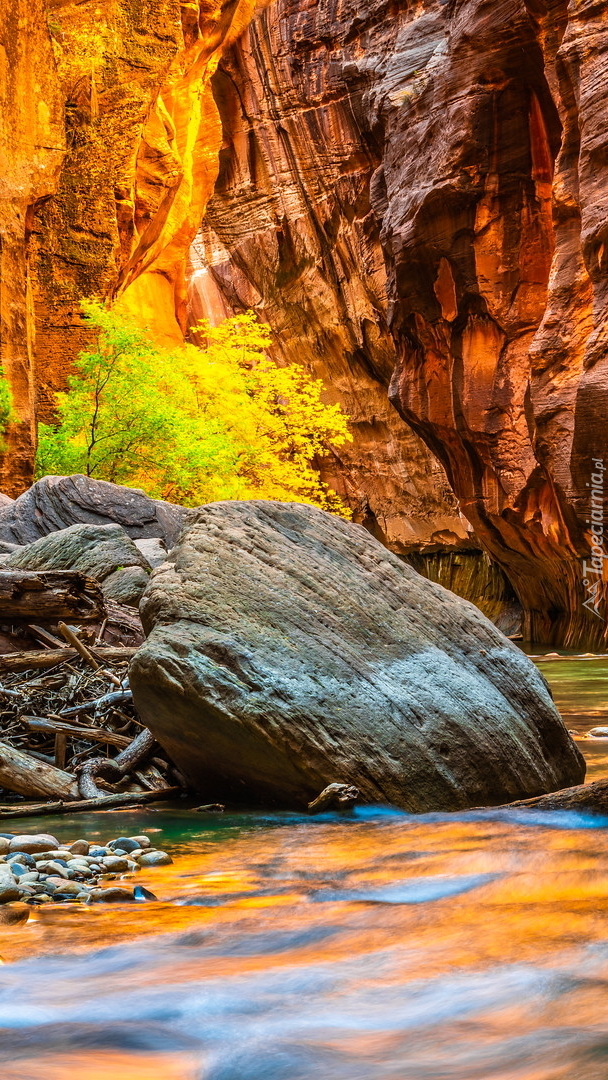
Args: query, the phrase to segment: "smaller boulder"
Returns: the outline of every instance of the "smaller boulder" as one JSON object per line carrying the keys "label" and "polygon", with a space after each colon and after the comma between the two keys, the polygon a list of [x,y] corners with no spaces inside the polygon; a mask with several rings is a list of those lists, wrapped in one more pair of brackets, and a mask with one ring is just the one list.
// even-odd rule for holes
{"label": "smaller boulder", "polygon": [[129,566],[118,569],[104,580],[102,590],[104,597],[121,604],[137,607],[149,581],[149,575],[142,566]]}
{"label": "smaller boulder", "polygon": [[115,524],[100,525],[76,524],[43,537],[10,556],[7,565],[10,569],[39,571],[52,570],[70,570],[79,572],[102,582],[119,568],[137,566],[148,569],[148,563],[123,528]]}
{"label": "smaller boulder", "polygon": [[33,835],[16,835],[11,839],[9,849],[11,853],[20,852],[31,854],[41,853],[54,851],[59,849],[59,843],[57,839],[49,834],[35,834]]}
{"label": "smaller boulder", "polygon": [[161,537],[152,537],[151,538],[135,539],[135,545],[153,569],[161,565],[166,561],[168,553],[167,548]]}

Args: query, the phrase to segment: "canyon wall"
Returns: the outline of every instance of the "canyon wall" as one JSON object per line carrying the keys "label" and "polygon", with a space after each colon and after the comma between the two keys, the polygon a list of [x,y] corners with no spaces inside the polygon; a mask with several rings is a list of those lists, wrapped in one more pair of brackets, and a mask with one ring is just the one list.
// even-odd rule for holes
{"label": "canyon wall", "polygon": [[10,166],[0,191],[2,223],[2,361],[13,390],[17,421],[10,426],[0,477],[3,492],[18,494],[32,481],[35,436],[34,413],[48,419],[56,389],[63,389],[75,355],[91,339],[79,310],[82,297],[112,298],[152,328],[159,340],[182,341],[186,322],[185,270],[189,248],[217,175],[221,128],[209,83],[222,50],[240,34],[255,10],[256,0],[33,0],[8,0],[2,9],[0,78],[6,98],[1,140]]}
{"label": "canyon wall", "polygon": [[[594,0],[423,0],[415,3],[372,0],[356,7],[341,0],[274,0],[225,56],[213,81],[225,131],[219,178],[195,248],[192,311],[256,307],[276,330],[283,356],[304,359],[341,396],[369,415],[371,399],[380,403],[388,380],[391,405],[443,466],[459,504],[484,548],[508,576],[524,608],[526,637],[588,647],[606,641],[606,588],[603,558],[590,562],[591,526],[602,542],[603,466],[608,455],[606,322],[608,254],[608,120],[603,102],[608,38],[608,4]],[[401,432],[379,404],[377,416],[385,430],[368,459],[370,470],[402,438],[403,460],[425,461],[420,445]]]}
{"label": "canyon wall", "polygon": [[0,345],[3,370],[11,388],[13,403],[13,420],[5,436],[5,452],[0,463],[0,491],[18,492],[24,477],[31,476],[35,442],[35,374],[33,302],[29,266],[29,245],[33,224],[33,207],[56,190],[65,147],[62,100],[42,0],[3,0],[0,10]]}
{"label": "canyon wall", "polygon": [[460,511],[493,561],[505,571],[524,609],[527,636],[574,645],[606,642],[604,559],[589,562],[591,527],[603,545],[603,465],[606,459],[608,214],[608,121],[603,103],[608,33],[608,3],[594,0],[406,0],[277,0],[256,8],[255,0],[5,0],[0,24],[3,101],[1,136],[8,164],[2,179],[0,282],[3,360],[16,405],[0,479],[4,490],[16,495],[32,479],[35,397],[43,417],[86,336],[78,306],[82,295],[110,297],[153,327],[159,339],[178,341],[189,324],[186,282],[189,249],[214,185],[215,191],[191,255],[190,318],[255,307],[274,327],[279,358],[304,362],[353,416],[354,444],[319,468],[352,504],[356,518],[400,552],[474,547]]}

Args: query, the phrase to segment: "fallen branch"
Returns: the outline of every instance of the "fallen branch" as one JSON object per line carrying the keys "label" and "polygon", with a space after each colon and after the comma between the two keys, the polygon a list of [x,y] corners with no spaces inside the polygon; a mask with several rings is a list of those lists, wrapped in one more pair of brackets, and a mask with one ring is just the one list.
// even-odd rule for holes
{"label": "fallen branch", "polygon": [[91,727],[82,727],[52,719],[24,716],[20,716],[21,722],[33,731],[47,731],[52,733],[68,735],[84,740],[88,740],[114,746],[122,750],[130,746],[133,740],[125,736],[117,734],[106,729]]}
{"label": "fallen branch", "polygon": [[94,669],[98,669],[100,665],[85,645],[80,640],[76,634],[63,622],[58,622],[58,628],[61,634],[69,645],[76,649],[80,656]]}
{"label": "fallen branch", "polygon": [[132,690],[120,690],[111,692],[91,701],[81,703],[81,704],[64,709],[58,714],[63,717],[75,716],[80,713],[95,709],[108,705],[114,705],[132,701]]}
{"label": "fallen branch", "polygon": [[77,782],[72,775],[27,754],[4,742],[0,742],[0,787],[27,796],[53,796],[62,800],[77,799],[79,794]]}
{"label": "fallen branch", "polygon": [[[48,668],[77,658],[79,654],[75,648],[67,647],[62,649],[36,650],[11,653],[0,656],[0,674],[8,672],[18,673],[29,670]],[[125,661],[130,661],[138,650],[136,647],[121,647],[106,646],[94,648],[95,658],[110,663]]]}
{"label": "fallen branch", "polygon": [[138,793],[122,793],[114,795],[108,795],[98,798],[68,802],[59,801],[11,808],[0,806],[0,819],[4,820],[16,817],[46,815],[64,812],[72,813],[93,810],[108,810],[120,807],[134,806],[175,796],[182,793],[184,789],[177,787],[168,787],[162,790],[150,791]]}
{"label": "fallen branch", "polygon": [[92,798],[103,797],[103,792],[97,785],[97,779],[101,778],[112,783],[116,783],[133,770],[148,756],[156,744],[155,736],[145,727],[115,759],[95,758],[78,767],[78,787],[80,795],[88,799]]}

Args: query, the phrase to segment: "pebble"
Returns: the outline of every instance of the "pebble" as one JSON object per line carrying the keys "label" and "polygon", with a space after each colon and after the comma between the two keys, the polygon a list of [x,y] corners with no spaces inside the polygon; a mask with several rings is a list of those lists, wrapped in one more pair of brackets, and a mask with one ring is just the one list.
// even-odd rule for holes
{"label": "pebble", "polygon": [[111,841],[110,841],[108,846],[116,852],[119,848],[121,852],[126,854],[141,847],[137,840],[125,837],[120,837]]}
{"label": "pebble", "polygon": [[11,868],[12,870],[13,876],[19,880],[21,880],[23,876],[27,876],[28,872],[28,867],[23,865],[18,862],[13,863]]}
{"label": "pebble", "polygon": [[138,885],[134,888],[133,892],[135,900],[140,901],[156,901],[158,898],[149,890],[142,886]]}
{"label": "pebble", "polygon": [[67,846],[50,834],[37,833],[30,836],[23,834],[0,834],[0,923],[7,925],[22,923],[27,917],[29,904],[40,905],[55,903],[127,903],[158,900],[154,893],[142,886],[131,889],[121,884],[109,885],[118,875],[138,873],[142,868],[169,865],[173,860],[168,853],[157,850],[146,835],[131,837],[120,836],[103,845],[99,843],[91,844],[82,837]]}
{"label": "pebble", "polygon": [[27,866],[31,868],[35,868],[36,862],[30,854],[22,852],[16,852],[8,855],[7,858],[7,862],[11,864],[14,863],[19,863],[24,866]]}
{"label": "pebble", "polygon": [[59,841],[54,837],[48,834],[37,834],[32,836],[24,835],[16,835],[11,838],[9,851],[13,852],[26,852],[31,854],[59,849]]}
{"label": "pebble", "polygon": [[83,884],[70,881],[65,881],[58,884],[54,894],[58,899],[63,895],[75,896],[88,891]]}
{"label": "pebble", "polygon": [[133,902],[134,898],[134,892],[124,887],[109,887],[111,888],[93,890],[90,894],[90,900],[94,903],[110,903]]}
{"label": "pebble", "polygon": [[594,727],[588,731],[588,736],[592,738],[608,738],[608,727]]}
{"label": "pebble", "polygon": [[146,852],[138,859],[139,867],[152,867],[172,864],[173,861],[170,855],[166,852],[156,850],[154,851]]}
{"label": "pebble", "polygon": [[85,839],[79,839],[73,843],[70,847],[70,852],[74,855],[89,856],[90,845]]}
{"label": "pebble", "polygon": [[3,905],[21,898],[21,891],[16,884],[10,885],[5,885],[4,882],[0,882],[0,905]]}
{"label": "pebble", "polygon": [[66,868],[59,863],[55,863],[54,861],[46,861],[37,864],[38,871],[48,874],[53,874],[62,878],[68,878],[68,872]]}
{"label": "pebble", "polygon": [[127,872],[129,869],[129,862],[125,858],[114,856],[105,856],[102,861],[104,868],[106,868],[109,873],[118,873]]}

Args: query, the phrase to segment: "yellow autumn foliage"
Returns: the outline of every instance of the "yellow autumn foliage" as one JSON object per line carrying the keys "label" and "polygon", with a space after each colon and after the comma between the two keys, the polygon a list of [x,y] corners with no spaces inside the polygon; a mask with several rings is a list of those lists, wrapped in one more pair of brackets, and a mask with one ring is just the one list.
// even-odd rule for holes
{"label": "yellow autumn foliage", "polygon": [[351,440],[347,418],[338,405],[327,405],[322,401],[323,385],[299,365],[277,366],[266,354],[271,343],[270,330],[251,311],[228,319],[216,328],[203,321],[196,326],[197,335],[207,343],[202,349],[190,343],[168,351],[158,346],[124,315],[119,315],[90,301],[83,304],[88,321],[100,331],[96,350],[81,353],[67,391],[57,396],[57,424],[39,426],[38,474],[79,472],[120,483],[141,487],[151,495],[191,505],[224,499],[256,498],[306,502],[349,518],[350,513],[337,495],[321,482],[312,460]]}

